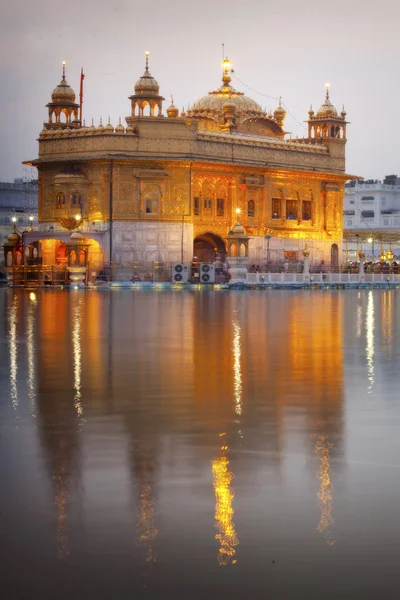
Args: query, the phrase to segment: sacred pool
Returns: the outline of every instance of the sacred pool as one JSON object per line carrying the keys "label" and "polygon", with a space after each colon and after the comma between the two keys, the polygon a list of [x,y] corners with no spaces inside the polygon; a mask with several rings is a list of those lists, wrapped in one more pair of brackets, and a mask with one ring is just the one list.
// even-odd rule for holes
{"label": "sacred pool", "polygon": [[260,291],[82,290],[1,288],[0,293],[0,511],[1,581],[10,598],[89,598],[102,599],[155,598],[191,599],[396,598],[399,592],[400,516],[400,290],[278,290]]}

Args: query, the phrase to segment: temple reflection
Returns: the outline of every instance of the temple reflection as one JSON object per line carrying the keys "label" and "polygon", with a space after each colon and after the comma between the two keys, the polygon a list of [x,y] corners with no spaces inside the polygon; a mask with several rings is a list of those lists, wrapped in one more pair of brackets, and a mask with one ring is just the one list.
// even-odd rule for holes
{"label": "temple reflection", "polygon": [[317,495],[321,512],[320,519],[316,530],[326,535],[327,543],[332,544],[336,542],[332,537],[332,528],[334,523],[333,516],[333,484],[331,478],[331,474],[330,453],[332,449],[332,445],[325,434],[321,434],[317,441],[315,450],[320,462],[318,473],[320,481],[320,487]]}
{"label": "temple reflection", "polygon": [[229,470],[229,461],[226,455],[227,446],[222,446],[220,457],[212,462],[212,467],[214,487],[216,500],[215,509],[215,525],[217,532],[215,538],[219,541],[218,562],[222,565],[226,565],[230,562],[235,563],[234,557],[236,553],[235,547],[239,544],[239,542],[233,521],[234,511],[233,507],[234,493],[231,483],[234,474]]}
{"label": "temple reflection", "polygon": [[28,391],[30,407],[33,416],[35,413],[35,395],[36,391],[35,386],[35,361],[36,357],[35,338],[35,323],[36,301],[36,295],[31,293],[30,296],[31,301],[28,310],[26,326],[27,342],[27,351],[28,373]]}
{"label": "temple reflection", "polygon": [[74,306],[72,320],[73,320],[72,333],[72,342],[74,366],[74,382],[75,394],[74,398],[76,411],[78,416],[82,414],[81,391],[81,379],[82,361],[81,338],[81,330],[82,310],[83,300],[79,298],[78,303],[75,307]]}
{"label": "temple reflection", "polygon": [[8,334],[9,346],[10,374],[10,389],[12,405],[15,410],[18,408],[18,398],[17,377],[18,371],[17,348],[17,334],[18,312],[18,298],[16,294],[14,294],[8,320],[9,324],[9,330]]}
{"label": "temple reflection", "polygon": [[375,355],[374,342],[375,321],[374,312],[374,299],[373,292],[369,290],[365,321],[366,339],[366,353],[368,376],[368,392],[371,393],[373,387],[374,381],[374,353]]}

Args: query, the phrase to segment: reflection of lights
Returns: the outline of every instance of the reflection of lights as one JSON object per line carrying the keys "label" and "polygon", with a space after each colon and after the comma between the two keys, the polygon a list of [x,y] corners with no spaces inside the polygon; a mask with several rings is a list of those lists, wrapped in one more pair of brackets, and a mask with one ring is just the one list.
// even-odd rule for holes
{"label": "reflection of lights", "polygon": [[29,299],[33,302],[37,301],[36,300],[36,294],[33,292],[32,291],[29,295]]}
{"label": "reflection of lights", "polygon": [[368,294],[368,299],[365,324],[366,330],[366,356],[367,360],[368,380],[368,391],[371,392],[374,381],[374,307],[373,294],[370,290]]}
{"label": "reflection of lights", "polygon": [[17,297],[14,296],[9,318],[9,342],[10,364],[10,383],[12,404],[14,409],[18,408],[17,374],[18,370],[17,357],[17,310],[18,304]]}
{"label": "reflection of lights", "polygon": [[[27,349],[28,371],[28,378],[29,396],[32,412],[34,409],[34,397],[35,391],[34,387],[35,365],[34,331],[34,322],[35,304],[30,304],[29,309],[27,320]],[[36,295],[35,298],[36,301]]]}
{"label": "reflection of lights", "polygon": [[57,524],[58,557],[60,560],[64,559],[69,555],[68,542],[68,537],[67,514],[66,507],[69,495],[64,482],[60,475],[56,475],[53,477],[56,486],[55,503],[58,509]]}
{"label": "reflection of lights", "polygon": [[[325,434],[323,434],[318,438],[315,451],[320,460],[320,466],[318,472],[318,476],[320,480],[320,487],[317,494],[319,504],[321,511],[320,520],[316,530],[321,533],[325,532],[330,535],[333,524],[333,485],[331,479],[330,456],[330,452],[332,445]],[[332,545],[335,541],[328,537],[327,542]]]}
{"label": "reflection of lights", "polygon": [[[218,562],[222,565],[227,565],[236,553],[234,547],[239,544],[233,522],[234,511],[232,504],[234,497],[234,492],[230,485],[233,475],[228,469],[229,462],[225,455],[221,455],[219,459],[212,462],[212,468],[216,500],[215,513],[216,528],[218,532],[215,537],[220,542],[220,546],[218,556]],[[223,446],[221,450],[226,450],[228,446]]]}
{"label": "reflection of lights", "polygon": [[81,372],[82,368],[81,357],[81,301],[74,310],[72,336],[73,350],[74,372],[75,403],[75,407],[79,417],[82,413],[81,392]]}
{"label": "reflection of lights", "polygon": [[233,364],[234,372],[234,385],[235,407],[235,411],[237,415],[242,415],[242,387],[241,362],[241,328],[239,322],[234,319],[233,324],[234,333],[233,344],[234,366]]}
{"label": "reflection of lights", "polygon": [[158,533],[155,522],[155,500],[153,495],[152,497],[152,488],[148,483],[144,483],[141,489],[140,500],[141,504],[140,509],[140,514],[138,528],[138,537],[141,542],[146,545],[147,549],[146,548],[145,562],[156,562],[151,543],[156,537]]}

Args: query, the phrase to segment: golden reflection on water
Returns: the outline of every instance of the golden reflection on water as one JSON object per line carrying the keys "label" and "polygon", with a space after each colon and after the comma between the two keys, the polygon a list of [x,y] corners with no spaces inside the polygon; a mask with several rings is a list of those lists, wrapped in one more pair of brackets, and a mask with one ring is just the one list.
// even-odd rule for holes
{"label": "golden reflection on water", "polygon": [[390,356],[392,354],[393,332],[393,294],[390,290],[389,292],[384,292],[382,298],[382,336],[385,343],[385,349]]}
{"label": "golden reflection on water", "polygon": [[318,473],[318,477],[320,480],[320,487],[317,494],[319,506],[321,511],[320,520],[317,526],[317,531],[327,534],[327,543],[331,545],[336,541],[331,537],[333,524],[333,486],[331,478],[330,453],[333,446],[326,434],[321,434],[317,441],[315,451],[319,458],[320,462]]}
{"label": "golden reflection on water", "polygon": [[241,327],[239,321],[235,318],[232,323],[233,323],[233,330],[234,334],[233,341],[233,349],[234,363],[233,365],[234,381],[235,413],[239,416],[242,414],[242,385],[241,362]]}
{"label": "golden reflection on water", "polygon": [[153,546],[153,542],[158,534],[158,530],[156,526],[155,511],[155,499],[152,493],[152,489],[150,484],[146,482],[141,485],[140,498],[140,509],[138,525],[137,529],[138,539],[145,549],[144,561],[147,563],[151,563],[156,561]]}
{"label": "golden reflection on water", "polygon": [[72,339],[73,351],[74,379],[74,387],[75,391],[74,400],[75,408],[78,416],[82,416],[81,387],[82,359],[81,338],[82,314],[82,299],[74,309],[73,314]]}
{"label": "golden reflection on water", "polygon": [[10,367],[10,386],[12,406],[16,410],[18,407],[18,400],[17,377],[18,372],[17,349],[17,325],[18,319],[17,315],[18,307],[18,300],[16,295],[14,295],[9,317],[9,345]]}
{"label": "golden reflection on water", "polygon": [[375,326],[374,305],[374,301],[373,292],[369,290],[368,297],[366,316],[365,322],[366,336],[366,352],[368,376],[368,393],[371,393],[373,387],[374,381],[374,332]]}
{"label": "golden reflection on water", "polygon": [[67,506],[69,494],[62,476],[59,474],[55,474],[53,478],[55,486],[55,494],[54,501],[58,509],[57,520],[57,532],[58,554],[58,558],[61,560],[65,559],[69,554],[68,537]]}
{"label": "golden reflection on water", "polygon": [[225,454],[228,446],[222,446],[221,451],[221,455],[219,459],[212,461],[212,468],[216,500],[215,511],[215,526],[218,532],[215,537],[219,541],[220,545],[218,556],[218,561],[220,565],[227,565],[231,560],[233,565],[236,561],[233,558],[236,552],[235,548],[239,543],[233,521],[234,510],[232,505],[234,498],[234,491],[230,485],[233,478],[233,474],[229,469],[229,462]]}
{"label": "golden reflection on water", "polygon": [[30,298],[31,302],[28,310],[27,321],[27,350],[28,372],[29,401],[32,414],[34,415],[35,407],[35,355],[34,332],[35,319],[36,301],[36,297],[32,292]]}

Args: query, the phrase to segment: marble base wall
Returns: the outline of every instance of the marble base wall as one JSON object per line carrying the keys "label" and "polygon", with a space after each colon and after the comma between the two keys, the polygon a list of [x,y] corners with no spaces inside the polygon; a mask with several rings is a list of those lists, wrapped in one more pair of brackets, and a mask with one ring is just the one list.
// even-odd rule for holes
{"label": "marble base wall", "polygon": [[155,261],[177,263],[181,262],[183,253],[183,262],[191,262],[193,255],[193,227],[191,223],[145,222],[129,222],[113,221],[112,241],[113,253],[112,260],[122,265],[131,265],[134,261],[151,263]]}
{"label": "marble base wall", "polygon": [[[274,263],[280,263],[285,260],[285,252],[294,253],[294,260],[300,262],[304,262],[303,250],[307,247],[310,252],[309,258],[310,264],[320,264],[323,260],[326,265],[331,265],[331,259],[332,245],[336,243],[337,247],[338,264],[342,264],[342,244],[341,240],[317,240],[309,239],[271,238],[269,242],[269,262]],[[249,264],[266,264],[268,259],[268,241],[262,237],[258,237],[249,239]]]}

